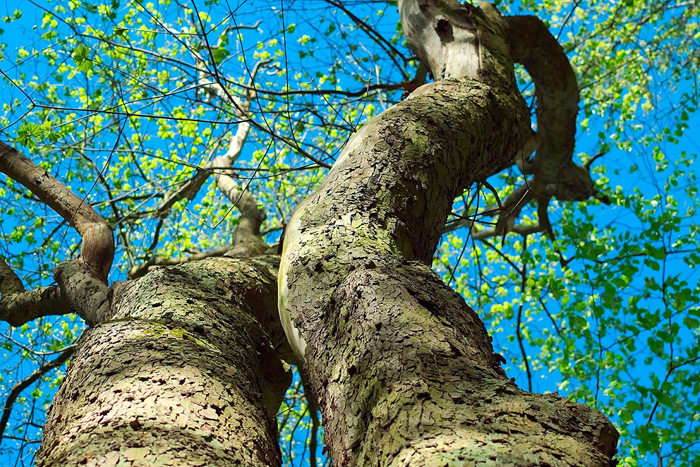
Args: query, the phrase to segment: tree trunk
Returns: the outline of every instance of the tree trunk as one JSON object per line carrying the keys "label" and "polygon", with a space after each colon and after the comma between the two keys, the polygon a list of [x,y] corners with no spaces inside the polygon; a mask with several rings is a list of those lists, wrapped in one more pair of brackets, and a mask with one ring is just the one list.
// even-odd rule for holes
{"label": "tree trunk", "polygon": [[276,414],[290,380],[259,322],[269,323],[276,314],[275,264],[270,260],[243,260],[216,258],[169,268],[159,268],[138,280],[115,286],[111,319],[86,331],[64,381],[51,406],[45,428],[43,444],[37,456],[37,465],[116,465],[121,462],[131,462],[135,465],[277,465],[281,463],[276,420]]}
{"label": "tree trunk", "polygon": [[505,375],[494,353],[487,331],[475,312],[430,269],[431,259],[455,197],[468,186],[510,166],[530,134],[529,112],[514,83],[513,64],[506,42],[507,26],[492,6],[479,9],[449,1],[399,1],[403,27],[422,62],[429,65],[437,82],[422,86],[407,99],[369,122],[351,139],[321,187],[301,205],[288,225],[280,274],[280,308],[285,329],[300,360],[304,360],[323,415],[327,446],[338,465],[458,465],[483,462],[498,465],[607,465],[616,449],[617,433],[610,422],[597,411],[553,395],[536,395],[519,390]]}
{"label": "tree trunk", "polygon": [[[531,137],[529,111],[515,85],[508,24],[488,3],[477,8],[450,0],[398,0],[406,38],[437,81],[416,89],[408,99],[369,122],[351,139],[320,188],[301,205],[287,227],[279,276],[279,313],[298,362],[303,364],[322,410],[327,445],[337,465],[607,465],[615,451],[617,433],[606,418],[593,409],[552,395],[536,395],[519,390],[506,376],[492,350],[491,340],[476,313],[430,269],[431,259],[455,197],[474,182],[479,182],[511,165]],[[274,261],[218,258],[158,269],[136,280],[115,287],[99,301],[99,311],[81,314],[94,317],[51,408],[37,460],[38,465],[115,464],[121,461],[144,465],[276,465],[280,463],[275,416],[289,381],[278,355],[286,359],[274,309]],[[76,297],[83,284],[67,266],[58,271],[62,293]],[[75,308],[84,300],[73,299]]]}

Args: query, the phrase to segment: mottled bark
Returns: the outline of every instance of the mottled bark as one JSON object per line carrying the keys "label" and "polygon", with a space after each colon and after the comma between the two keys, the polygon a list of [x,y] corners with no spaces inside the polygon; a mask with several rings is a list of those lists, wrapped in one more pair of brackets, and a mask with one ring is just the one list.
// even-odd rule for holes
{"label": "mottled bark", "polygon": [[[228,258],[215,258],[173,267],[160,268],[135,281],[114,286],[111,314],[108,320],[86,331],[69,368],[67,376],[50,409],[45,428],[43,444],[37,456],[37,465],[115,465],[119,463],[139,465],[278,465],[281,461],[277,439],[276,414],[290,380],[274,350],[272,342],[259,322],[271,322],[275,312],[275,259],[240,260]],[[276,339],[284,338],[278,331]]]}
{"label": "mottled bark", "polygon": [[[478,316],[428,267],[455,197],[470,184],[508,167],[530,136],[529,113],[514,83],[512,59],[505,40],[508,27],[491,5],[479,9],[447,1],[399,1],[404,28],[419,57],[428,61],[436,78],[450,78],[420,87],[406,100],[369,122],[351,139],[321,187],[300,206],[287,227],[280,276],[280,314],[293,347],[304,362],[322,411],[327,444],[338,465],[458,465],[483,462],[492,465],[606,465],[616,450],[617,433],[606,418],[593,409],[550,395],[536,395],[519,390],[506,376],[492,350],[491,340]],[[451,66],[449,57],[458,57],[457,49],[468,55]],[[455,37],[465,47],[453,48]]]}

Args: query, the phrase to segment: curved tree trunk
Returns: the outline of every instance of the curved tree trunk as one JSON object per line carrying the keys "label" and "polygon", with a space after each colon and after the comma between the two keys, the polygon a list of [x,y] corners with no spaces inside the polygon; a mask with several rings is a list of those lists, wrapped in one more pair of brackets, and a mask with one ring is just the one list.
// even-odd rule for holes
{"label": "curved tree trunk", "polygon": [[269,466],[280,464],[276,414],[290,380],[259,322],[270,323],[270,313],[276,313],[275,265],[273,260],[243,260],[216,258],[153,271],[139,280],[115,286],[111,319],[86,331],[62,385],[52,404],[45,427],[43,444],[37,456],[37,465],[114,465],[131,462],[137,465],[227,466],[237,464]]}
{"label": "curved tree trunk", "polygon": [[[298,361],[304,365],[323,413],[327,446],[338,465],[456,465],[479,463],[498,465],[607,465],[615,451],[617,432],[597,410],[554,396],[522,392],[504,375],[481,319],[429,267],[455,195],[511,165],[531,137],[529,112],[515,85],[512,54],[532,70],[537,84],[551,82],[540,75],[548,60],[532,60],[531,49],[518,42],[530,40],[561,54],[551,40],[537,42],[546,29],[527,21],[505,21],[489,3],[477,8],[451,0],[398,0],[406,37],[435,80],[365,125],[348,144],[321,187],[300,206],[287,227],[279,279],[279,315]],[[107,288],[106,280],[113,244],[95,241],[112,234],[100,216],[87,211],[75,223],[86,244],[80,260],[57,268],[58,289],[51,290],[60,311],[74,308],[92,327],[85,333],[48,416],[37,465],[235,465],[278,465],[280,461],[275,415],[290,379],[278,357],[286,358],[275,309],[274,260],[217,258],[154,270],[139,279]],[[531,168],[546,195],[572,200],[592,194],[591,178],[570,162],[571,141],[548,142],[545,138],[574,138],[577,87],[568,75],[565,110],[557,107],[558,91],[537,89],[544,103],[538,116],[540,150]],[[67,190],[63,185],[33,183],[35,177],[20,177],[66,219],[73,219],[72,211],[51,200]],[[257,236],[263,215],[254,204],[245,203],[252,223],[243,225]],[[0,169],[21,175],[35,168],[6,164]],[[12,297],[20,293],[21,285],[10,276]],[[83,202],[74,197],[69,208],[76,210]],[[221,183],[223,191],[233,194],[235,186]],[[510,28],[528,28],[518,36]],[[556,62],[566,68],[565,56]]]}
{"label": "curved tree trunk", "polygon": [[515,85],[512,60],[506,43],[507,25],[488,4],[479,9],[451,1],[399,1],[404,31],[423,62],[429,65],[437,81],[419,88],[409,98],[369,122],[350,141],[319,190],[301,205],[287,227],[280,276],[280,309],[283,323],[298,357],[304,361],[323,414],[327,445],[338,465],[458,465],[477,462],[500,465],[607,465],[616,450],[617,434],[611,423],[597,411],[552,395],[536,395],[519,390],[506,376],[492,350],[491,340],[478,316],[430,268],[431,259],[454,199],[466,187],[510,166],[530,134],[529,112]]}

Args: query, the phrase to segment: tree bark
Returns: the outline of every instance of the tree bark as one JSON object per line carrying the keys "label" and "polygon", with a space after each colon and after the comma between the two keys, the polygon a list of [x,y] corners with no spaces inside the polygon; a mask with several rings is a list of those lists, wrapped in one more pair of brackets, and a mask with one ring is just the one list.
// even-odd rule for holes
{"label": "tree bark", "polygon": [[[89,324],[49,413],[37,465],[113,465],[121,462],[144,465],[280,465],[275,415],[290,380],[279,357],[304,365],[323,415],[327,446],[337,465],[456,465],[479,463],[498,465],[607,465],[615,451],[618,434],[606,418],[593,409],[552,395],[538,395],[519,390],[503,371],[484,326],[476,313],[429,268],[454,199],[467,187],[509,167],[531,138],[529,112],[515,84],[512,55],[530,61],[530,50],[517,41],[537,39],[537,29],[511,37],[509,28],[529,21],[505,21],[489,3],[477,8],[452,0],[398,0],[407,39],[435,79],[365,125],[349,142],[321,187],[300,206],[287,227],[279,276],[279,316],[296,357],[288,355],[275,310],[274,259],[214,258],[155,270],[136,280],[107,287],[108,263],[99,260],[110,248],[84,252],[87,272],[72,263],[58,268],[56,300],[80,312]],[[251,201],[242,210],[251,222],[242,225],[256,237],[265,214]],[[569,141],[559,145],[540,144],[542,154],[569,160]],[[0,272],[13,301],[22,287],[8,272]],[[93,239],[93,223],[86,213],[86,224],[76,224],[86,240]],[[53,203],[64,217],[80,207],[72,197],[69,204]],[[554,95],[538,93],[547,100],[542,109],[557,109]],[[544,133],[574,138],[570,126]],[[1,169],[32,175],[24,166],[5,164]],[[24,177],[32,190],[46,190],[31,176]],[[236,186],[221,183],[224,192],[234,193]],[[560,172],[538,169],[541,177]],[[576,120],[570,109],[565,112],[569,123]],[[539,70],[543,63],[529,61]]]}
{"label": "tree bark", "polygon": [[135,465],[277,465],[281,463],[276,420],[276,414],[291,379],[276,354],[270,339],[260,323],[270,323],[276,314],[275,259],[240,260],[229,258],[214,258],[169,268],[159,268],[138,280],[114,285],[110,319],[85,331],[64,381],[51,406],[45,427],[43,444],[37,456],[37,465],[116,465],[121,462],[131,462]]}
{"label": "tree bark", "polygon": [[422,86],[407,99],[369,122],[351,139],[321,187],[300,206],[287,227],[280,276],[280,311],[284,327],[299,359],[304,361],[323,415],[327,446],[338,465],[458,465],[483,462],[495,465],[607,465],[615,452],[617,433],[610,422],[596,410],[552,395],[536,395],[519,390],[506,376],[494,354],[491,340],[477,314],[430,269],[431,259],[455,197],[473,182],[480,181],[510,165],[530,135],[530,115],[515,85],[513,62],[506,44],[507,27],[493,7],[476,8],[453,1],[399,1],[402,22],[408,39],[439,81]]}

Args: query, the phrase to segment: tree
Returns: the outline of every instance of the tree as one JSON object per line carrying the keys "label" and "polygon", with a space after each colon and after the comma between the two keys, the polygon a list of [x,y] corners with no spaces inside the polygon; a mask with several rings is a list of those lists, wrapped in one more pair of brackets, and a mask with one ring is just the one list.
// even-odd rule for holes
{"label": "tree", "polygon": [[[35,215],[34,232],[44,232],[34,262],[40,276],[49,271],[42,258],[59,254],[66,257],[54,270],[55,284],[28,289],[12,268],[22,268],[26,253],[0,261],[0,317],[22,329],[21,340],[7,341],[42,356],[47,350],[61,352],[9,392],[1,425],[4,433],[19,393],[71,358],[65,379],[55,395],[37,457],[39,465],[105,464],[228,465],[235,462],[269,465],[281,463],[277,421],[283,426],[300,388],[284,397],[292,377],[285,362],[300,365],[307,403],[304,409],[317,427],[316,403],[323,416],[325,449],[338,464],[414,464],[473,462],[479,460],[507,465],[608,465],[616,451],[618,431],[595,407],[612,416],[624,436],[622,449],[628,463],[652,453],[662,462],[692,462],[691,447],[700,435],[690,416],[698,405],[682,396],[698,393],[697,278],[666,269],[675,254],[691,266],[697,262],[697,228],[683,224],[677,201],[664,190],[665,209],[656,214],[645,209],[657,201],[592,181],[593,163],[611,147],[627,148],[610,120],[600,136],[600,155],[573,161],[580,88],[564,47],[536,16],[502,16],[493,4],[475,6],[450,1],[398,1],[402,33],[387,39],[377,25],[385,13],[330,1],[328,28],[308,23],[293,51],[330,66],[310,80],[313,67],[291,75],[289,38],[299,27],[291,18],[304,14],[280,3],[273,19],[243,24],[245,15],[228,3],[219,17],[214,6],[68,3],[45,11],[41,72],[51,80],[3,73],[11,89],[32,105],[15,130],[13,144],[0,146],[5,191],[24,198],[18,215],[14,206],[3,207],[17,218],[8,237],[29,248],[37,241],[26,222],[39,202],[60,215],[53,232]],[[669,26],[650,41],[649,64],[678,67],[668,74],[685,94],[670,115],[678,121],[666,140],[674,144],[686,128],[697,101],[683,79],[694,75],[698,4],[655,4],[648,12],[633,2],[613,6],[601,22],[592,24],[627,51],[626,45],[645,36],[609,31],[629,18],[634,28],[663,21]],[[609,227],[598,242],[589,210],[635,204],[648,227],[632,241]],[[649,390],[638,375],[627,379],[641,399],[626,394],[619,374],[634,368],[637,335],[656,357],[666,360],[665,378],[653,380]],[[556,394],[533,394],[533,374],[539,364],[560,373],[563,384],[595,377],[595,389],[577,388],[567,394],[594,407],[573,402]],[[347,60],[373,65],[373,82],[344,68],[335,54],[312,45],[322,37],[346,42],[361,32],[371,40],[362,46],[370,57],[356,56],[357,45],[347,43]],[[449,243],[472,243],[471,259],[482,282],[471,293],[458,275],[464,249],[442,279],[438,273],[449,256]],[[464,301],[464,295],[489,313],[478,309],[493,327],[509,319],[517,346],[507,360],[495,352],[483,320]],[[644,121],[638,114],[653,95],[647,86],[645,102],[631,89],[604,102],[622,117],[615,125]],[[619,289],[633,287],[640,260],[653,271],[642,278],[646,292],[628,298],[631,320],[616,317],[623,307]],[[693,171],[680,170],[693,159],[687,153],[673,163],[679,167],[666,177],[669,187],[686,182],[686,197],[696,192]],[[75,344],[75,331],[66,324],[57,339],[47,316],[76,314],[89,326]],[[536,132],[516,77],[531,76],[536,101]],[[500,366],[514,360],[523,368],[529,392],[519,389]],[[556,337],[537,330],[527,310],[543,310]],[[584,32],[587,18],[576,3],[563,21]],[[353,122],[368,107],[396,103],[359,126]],[[647,136],[659,173],[666,159],[651,130]],[[572,300],[568,289],[587,283],[593,291],[586,300]],[[114,254],[127,281],[108,282]],[[586,130],[596,109],[589,93],[581,126]],[[243,35],[263,35],[252,53],[246,49]],[[489,270],[500,263],[511,269],[503,282]],[[316,463],[316,426],[311,429],[309,462]],[[627,426],[648,413],[648,423],[634,432]],[[234,57],[241,62],[240,77],[230,74]],[[656,299],[664,305],[656,312],[642,308]],[[38,353],[39,332],[52,340]],[[607,61],[589,52],[588,66]],[[622,60],[627,76],[635,76],[635,67]],[[558,224],[550,221],[550,210],[562,213]],[[694,216],[694,200],[688,199],[687,217]],[[495,218],[490,227],[480,227],[484,217]],[[16,149],[23,145],[38,164]],[[289,81],[309,80],[297,90]],[[454,277],[462,295],[449,288]],[[30,53],[19,51],[20,67]],[[598,395],[603,380],[611,390]],[[592,75],[606,81],[603,68]]]}

